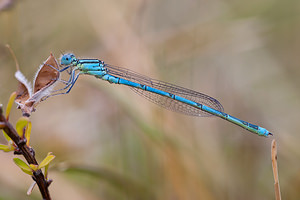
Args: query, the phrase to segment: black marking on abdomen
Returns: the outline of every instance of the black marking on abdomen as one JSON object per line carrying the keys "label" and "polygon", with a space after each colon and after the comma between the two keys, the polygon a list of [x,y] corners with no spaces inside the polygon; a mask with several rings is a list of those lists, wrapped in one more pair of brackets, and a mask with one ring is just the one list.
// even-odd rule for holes
{"label": "black marking on abdomen", "polygon": [[173,99],[175,99],[176,96],[173,94],[169,93],[169,96]]}
{"label": "black marking on abdomen", "polygon": [[201,108],[199,109],[202,109],[202,104],[196,102],[196,105]]}
{"label": "black marking on abdomen", "polygon": [[257,130],[258,130],[258,126],[250,123],[248,123],[249,125],[248,126]]}

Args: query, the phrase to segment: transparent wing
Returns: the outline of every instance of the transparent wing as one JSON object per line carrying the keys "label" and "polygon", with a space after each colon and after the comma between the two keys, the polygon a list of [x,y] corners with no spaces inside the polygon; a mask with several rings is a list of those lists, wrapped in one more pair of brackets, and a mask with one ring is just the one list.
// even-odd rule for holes
{"label": "transparent wing", "polygon": [[[107,67],[108,74],[125,79],[130,81],[139,83],[145,85],[176,95],[207,106],[219,111],[223,112],[223,107],[219,101],[207,95],[188,89],[172,84],[161,81],[156,80],[148,77],[127,69],[107,64],[105,64],[106,69]],[[144,90],[132,87],[130,87],[133,91],[144,97],[150,101],[170,110],[188,115],[205,117],[212,116],[212,114],[203,111],[199,109],[189,105],[173,99],[154,93]]]}

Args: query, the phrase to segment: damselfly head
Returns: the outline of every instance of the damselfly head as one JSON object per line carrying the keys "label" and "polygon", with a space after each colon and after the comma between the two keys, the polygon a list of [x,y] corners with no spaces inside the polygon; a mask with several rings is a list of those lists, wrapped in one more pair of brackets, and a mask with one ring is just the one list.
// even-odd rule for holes
{"label": "damselfly head", "polygon": [[60,64],[63,65],[69,65],[73,62],[77,60],[74,54],[70,53],[62,55],[61,60],[60,58],[61,62]]}
{"label": "damselfly head", "polygon": [[22,73],[18,70],[15,74],[16,79],[19,81],[18,87],[16,92],[17,94],[15,101],[18,105],[18,106],[22,111],[23,115],[28,116],[34,111],[37,104],[41,101],[46,97],[50,95],[60,75],[59,70],[59,66],[55,58],[52,54],[48,58],[43,65],[41,65],[35,76],[33,84],[33,91],[30,84]]}

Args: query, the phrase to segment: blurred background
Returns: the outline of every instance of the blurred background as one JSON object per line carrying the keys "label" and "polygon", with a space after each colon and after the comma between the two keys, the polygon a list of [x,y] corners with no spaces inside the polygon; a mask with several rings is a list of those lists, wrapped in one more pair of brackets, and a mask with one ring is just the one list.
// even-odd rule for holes
{"label": "blurred background", "polygon": [[[186,116],[163,109],[136,94],[125,86],[113,85],[90,76],[81,76],[69,94],[50,98],[40,104],[31,116],[32,126],[31,145],[35,150],[39,162],[51,151],[56,157],[51,166],[49,177],[54,180],[49,190],[53,199],[125,200],[146,199],[170,200],[197,199],[274,199],[274,190],[270,151],[273,137],[278,141],[279,177],[283,199],[300,199],[300,136],[299,132],[300,102],[299,56],[300,46],[300,0],[267,0],[263,1],[217,0],[163,0],[98,0],[32,1],[0,0],[0,102],[5,106],[11,93],[17,88],[17,82],[14,77],[15,64],[4,44],[10,44],[16,54],[21,70],[30,81],[39,67],[52,51],[58,60],[63,52],[72,52],[80,58],[97,58],[114,65],[125,67],[150,77],[172,83],[204,93],[219,100],[227,113],[266,128],[275,134],[270,138],[260,137],[230,123],[215,117],[201,118]],[[12,162],[13,154],[0,152],[0,199],[42,199],[37,188],[29,198],[25,193],[33,180]],[[13,124],[21,115],[21,110],[13,109],[10,120]],[[1,135],[0,142],[6,143]]]}

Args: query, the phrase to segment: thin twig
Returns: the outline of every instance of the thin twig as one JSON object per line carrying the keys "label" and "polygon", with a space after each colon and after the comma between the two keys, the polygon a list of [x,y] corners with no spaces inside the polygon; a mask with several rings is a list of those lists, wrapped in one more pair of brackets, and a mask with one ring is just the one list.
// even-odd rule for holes
{"label": "thin twig", "polygon": [[10,45],[6,44],[6,46],[9,50],[15,62],[17,72],[18,71],[20,70],[18,61],[17,60],[16,56],[14,52],[11,48]]}
{"label": "thin twig", "polygon": [[281,200],[280,188],[278,176],[277,159],[277,148],[276,141],[274,138],[272,141],[271,148],[271,152],[272,164],[274,180],[275,194],[276,200]]}
{"label": "thin twig", "polygon": [[[39,165],[38,164],[36,160],[32,150],[26,145],[26,141],[23,140],[25,139],[21,139],[17,132],[12,125],[8,122],[3,114],[3,110],[1,104],[0,107],[0,123],[5,125],[3,129],[7,135],[11,138],[18,147],[21,153],[25,158],[29,164]],[[50,194],[48,188],[49,184],[47,180],[45,179],[44,175],[41,170],[38,170],[34,172],[32,177],[37,184],[44,200],[51,200]]]}

